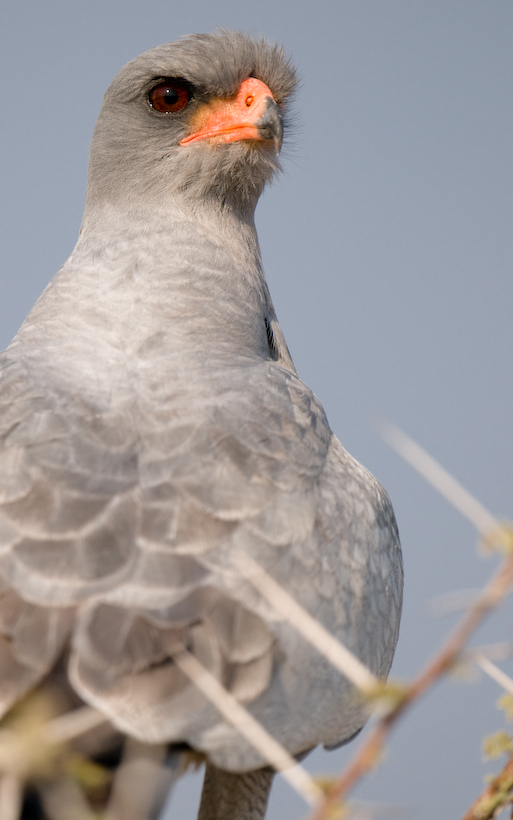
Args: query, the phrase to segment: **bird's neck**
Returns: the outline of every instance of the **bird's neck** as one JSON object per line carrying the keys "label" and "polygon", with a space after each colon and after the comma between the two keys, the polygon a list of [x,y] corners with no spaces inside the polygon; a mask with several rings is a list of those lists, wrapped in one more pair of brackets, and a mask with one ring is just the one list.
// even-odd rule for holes
{"label": "bird's neck", "polygon": [[207,244],[227,252],[235,264],[240,264],[244,269],[253,268],[261,272],[261,260],[254,220],[254,208],[236,209],[224,203],[214,202],[190,202],[185,198],[175,200],[172,206],[161,207],[154,203],[131,208],[120,208],[109,205],[85,210],[77,250],[89,249],[99,254],[105,249],[117,245],[123,236],[136,254],[145,246],[150,238],[154,238],[153,253],[158,257],[161,247],[168,254],[171,246],[175,249],[168,261],[173,266],[179,263],[180,253],[184,251],[187,239],[198,247]]}
{"label": "bird's neck", "polygon": [[116,380],[125,383],[124,371],[144,373],[148,350],[152,351],[152,366],[158,358],[168,381],[177,382],[186,362],[188,380],[191,372],[213,371],[268,356],[265,317],[272,307],[261,266],[257,238],[252,220],[233,213],[215,214],[199,207],[194,213],[178,208],[172,213],[123,213],[113,210],[86,215],[77,245],[71,256],[38,302],[15,343],[29,346],[40,370],[52,365],[45,349],[59,350],[59,368],[66,373],[65,362],[68,356],[76,379],[76,359],[84,360],[81,375],[84,384],[92,379],[95,390],[101,375],[110,393]]}

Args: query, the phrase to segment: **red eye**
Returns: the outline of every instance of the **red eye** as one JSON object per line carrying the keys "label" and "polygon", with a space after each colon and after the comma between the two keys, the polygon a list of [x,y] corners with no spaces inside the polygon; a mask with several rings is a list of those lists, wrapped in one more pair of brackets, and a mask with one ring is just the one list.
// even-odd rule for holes
{"label": "red eye", "polygon": [[161,82],[150,91],[148,99],[151,106],[156,110],[163,113],[176,113],[185,107],[191,98],[191,92],[188,86],[184,81],[172,78],[170,78]]}

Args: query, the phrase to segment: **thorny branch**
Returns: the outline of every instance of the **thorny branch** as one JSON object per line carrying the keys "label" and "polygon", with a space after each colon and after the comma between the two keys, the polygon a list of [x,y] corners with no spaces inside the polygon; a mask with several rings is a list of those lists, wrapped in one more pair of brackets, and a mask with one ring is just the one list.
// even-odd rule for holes
{"label": "thorny branch", "polygon": [[491,820],[498,815],[499,812],[513,802],[513,755],[511,755],[505,765],[503,769],[492,781],[488,787],[477,799],[469,810],[461,820]]}
{"label": "thorny branch", "polygon": [[331,812],[348,793],[376,764],[388,735],[403,713],[446,673],[450,672],[461,653],[467,640],[490,612],[499,604],[508,593],[513,585],[513,557],[508,557],[485,589],[479,600],[463,619],[435,657],[405,690],[403,695],[392,709],[378,722],[367,741],[362,745],[344,772],[336,779],[324,800],[311,815],[310,820],[327,820]]}
{"label": "thorny branch", "polygon": [[445,674],[451,671],[462,652],[467,641],[488,614],[497,607],[510,591],[513,585],[513,531],[509,525],[499,526],[494,518],[426,452],[397,428],[387,425],[385,434],[388,442],[462,513],[474,524],[483,537],[488,547],[499,549],[506,553],[506,557],[483,591],[435,656],[414,680],[397,698],[395,705],[380,719],[369,737],[356,753],[346,769],[332,784],[325,798],[315,809],[307,820],[328,820],[352,788],[376,765],[388,736],[400,717],[435,683]]}

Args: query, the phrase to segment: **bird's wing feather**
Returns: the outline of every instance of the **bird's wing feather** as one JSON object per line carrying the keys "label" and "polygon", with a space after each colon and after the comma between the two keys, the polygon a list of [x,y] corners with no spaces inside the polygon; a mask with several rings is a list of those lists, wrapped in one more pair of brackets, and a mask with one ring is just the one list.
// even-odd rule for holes
{"label": "bird's wing feather", "polygon": [[[24,614],[10,618],[28,624],[21,638],[22,627],[0,626],[19,666],[18,695],[51,667],[72,627],[71,611],[77,610],[73,641],[72,680],[84,697],[107,711],[119,725],[148,740],[186,737],[208,747],[205,731],[219,725],[219,718],[171,661],[174,652],[184,644],[244,702],[261,703],[273,716],[276,731],[285,733],[291,709],[308,703],[306,681],[311,652],[305,648],[295,657],[290,628],[279,623],[258,595],[242,582],[230,558],[231,549],[245,549],[330,628],[352,641],[350,623],[353,618],[354,642],[361,622],[349,608],[370,603],[373,591],[360,588],[374,542],[357,529],[367,522],[379,530],[380,493],[372,500],[351,459],[332,436],[319,402],[294,374],[274,362],[264,362],[231,377],[231,389],[187,409],[159,407],[160,423],[140,406],[99,411],[79,398],[35,388],[21,364],[6,360],[0,385],[0,541],[0,572],[6,583],[6,596],[14,596]],[[282,691],[296,691],[284,711]],[[295,749],[303,743],[302,731],[290,740]],[[389,659],[380,659],[377,671],[388,669]]]}

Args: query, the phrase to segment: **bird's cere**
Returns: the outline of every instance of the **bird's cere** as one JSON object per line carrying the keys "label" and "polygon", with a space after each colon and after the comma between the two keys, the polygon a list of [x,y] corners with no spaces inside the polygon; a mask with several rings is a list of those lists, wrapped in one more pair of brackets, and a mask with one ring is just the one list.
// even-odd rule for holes
{"label": "bird's cere", "polygon": [[216,98],[202,106],[192,121],[193,132],[179,142],[183,146],[195,142],[208,139],[218,143],[227,143],[243,140],[270,141],[274,143],[277,152],[280,151],[283,138],[283,121],[279,107],[267,85],[258,79],[250,77],[242,82],[235,99],[222,99]]}

